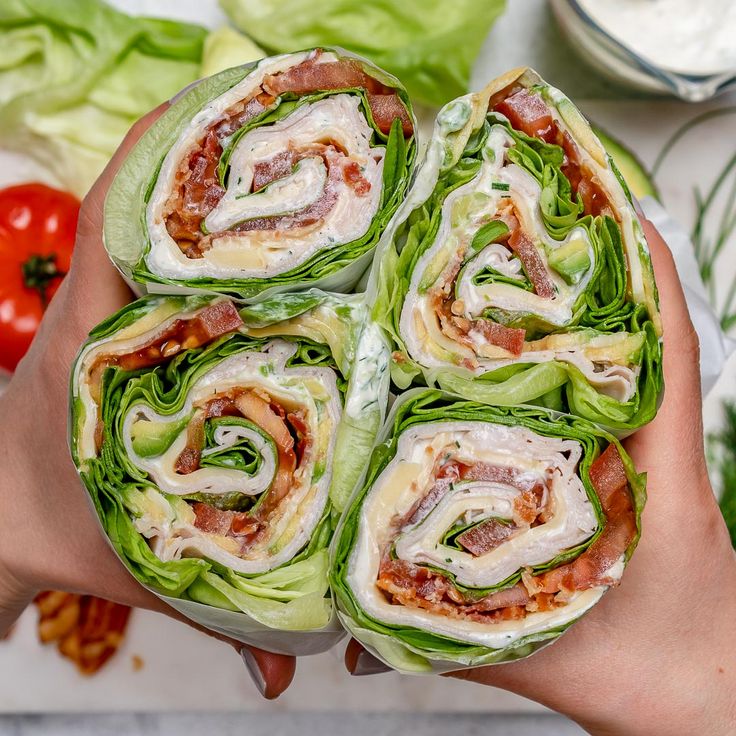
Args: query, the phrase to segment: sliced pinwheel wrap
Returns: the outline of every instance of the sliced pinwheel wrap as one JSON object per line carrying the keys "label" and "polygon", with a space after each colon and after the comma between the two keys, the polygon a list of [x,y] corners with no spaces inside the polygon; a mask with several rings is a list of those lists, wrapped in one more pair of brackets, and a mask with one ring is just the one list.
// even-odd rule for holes
{"label": "sliced pinwheel wrap", "polygon": [[368,266],[382,232],[405,195],[415,158],[414,117],[405,89],[396,79],[363,59],[338,50],[317,49],[263,59],[207,78],[177,100],[142,137],[121,167],[106,198],[104,236],[106,248],[121,272],[143,292],[194,293],[200,288],[248,300],[309,286],[337,292],[349,292]]}
{"label": "sliced pinwheel wrap", "polygon": [[379,247],[371,282],[376,317],[394,340],[393,381],[403,389],[417,379],[478,401],[499,405],[533,403],[582,416],[623,435],[653,419],[663,388],[661,364],[661,323],[648,247],[625,183],[584,118],[570,100],[531,71],[521,69],[495,80],[484,91],[458,98],[440,110],[426,156],[410,192]]}
{"label": "sliced pinwheel wrap", "polygon": [[599,600],[606,590],[617,585],[640,536],[640,517],[645,501],[645,481],[614,437],[584,419],[535,407],[492,407],[437,390],[413,389],[399,398],[374,450],[363,487],[354,496],[333,541],[331,580],[343,624],[369,651],[394,668],[407,673],[433,673],[511,661],[528,656],[556,639]]}
{"label": "sliced pinwheel wrap", "polygon": [[73,458],[113,548],[138,581],[196,622],[245,642],[274,651],[297,655],[326,650],[341,636],[328,587],[328,546],[339,514],[365,468],[385,410],[388,387],[388,348],[379,328],[367,319],[367,310],[358,297],[338,297],[314,290],[271,300],[238,310],[227,297],[145,297],[127,306],[95,328],[78,356],[72,375],[70,440]]}

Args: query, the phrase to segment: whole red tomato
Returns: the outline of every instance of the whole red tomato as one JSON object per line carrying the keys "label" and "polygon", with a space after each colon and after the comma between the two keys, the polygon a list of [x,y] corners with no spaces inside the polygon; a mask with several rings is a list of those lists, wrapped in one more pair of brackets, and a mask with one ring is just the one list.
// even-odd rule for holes
{"label": "whole red tomato", "polygon": [[74,196],[39,183],[31,183],[0,189],[0,366],[9,371],[13,370],[28,348],[41,320],[45,308],[69,267],[75,236],[80,203]]}

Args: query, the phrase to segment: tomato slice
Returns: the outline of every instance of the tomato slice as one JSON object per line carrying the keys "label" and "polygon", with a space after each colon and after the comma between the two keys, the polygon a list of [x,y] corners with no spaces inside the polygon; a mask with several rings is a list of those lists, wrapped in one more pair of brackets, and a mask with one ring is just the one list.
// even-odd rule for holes
{"label": "tomato slice", "polygon": [[68,271],[75,238],[80,203],[74,196],[39,183],[30,183],[10,187],[0,190],[0,367],[12,372],[28,348],[41,320],[44,310],[56,291],[64,274]]}

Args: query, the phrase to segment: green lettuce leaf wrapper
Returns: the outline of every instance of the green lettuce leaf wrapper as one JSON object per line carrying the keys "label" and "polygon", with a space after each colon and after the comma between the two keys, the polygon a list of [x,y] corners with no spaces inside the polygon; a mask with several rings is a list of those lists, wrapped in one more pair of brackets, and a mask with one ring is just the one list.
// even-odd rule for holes
{"label": "green lettuce leaf wrapper", "polygon": [[[393,344],[392,380],[402,389],[419,384],[438,387],[484,403],[507,406],[534,404],[578,415],[623,436],[654,418],[663,391],[661,318],[648,248],[625,181],[583,117],[566,96],[526,68],[504,74],[481,92],[461,97],[446,105],[438,114],[426,155],[406,198],[380,243],[367,288],[377,322],[387,331]],[[574,190],[567,176],[568,155],[563,146],[532,137],[513,127],[506,116],[488,109],[520,89],[537,98],[607,196],[608,207],[587,215],[582,193]],[[513,332],[523,330],[524,347],[517,352],[485,337],[468,347],[441,327],[431,300],[448,273],[453,312],[445,314],[449,323],[457,316],[473,320],[471,330],[494,323]],[[555,294],[541,307],[528,266],[509,244],[509,228],[502,214],[505,200],[524,207],[524,225]]]}
{"label": "green lettuce leaf wrapper", "polygon": [[150,110],[170,98],[193,80],[262,55],[251,41],[231,29],[210,34],[201,26],[169,20],[130,16],[116,10],[100,0],[78,0],[71,11],[68,4],[54,0],[6,0],[0,7],[0,136],[4,148],[35,158],[49,173],[50,182],[83,197],[102,170],[133,123]]}
{"label": "green lettuce leaf wrapper", "polygon": [[314,13],[314,6],[303,0],[220,0],[221,6],[238,28],[271,52],[280,53],[323,44],[340,46],[370,59],[402,80],[413,99],[428,105],[440,105],[467,91],[471,69],[491,26],[505,8],[505,0],[487,0],[480,4],[474,0],[453,1],[451,12],[442,0],[406,0],[399,5],[389,0],[362,3],[355,0],[325,0]]}
{"label": "green lettuce leaf wrapper", "polygon": [[[560,637],[580,616],[526,635],[513,636],[506,646],[491,647],[464,640],[461,635],[440,634],[420,622],[390,623],[366,612],[360,604],[356,585],[365,590],[375,585],[375,580],[349,579],[356,566],[359,531],[365,508],[385,472],[399,452],[402,435],[430,423],[432,433],[442,430],[443,426],[484,423],[510,428],[524,428],[542,437],[579,443],[581,454],[575,473],[583,484],[598,526],[588,539],[573,548],[560,550],[556,557],[533,568],[534,572],[546,572],[575,559],[598,538],[607,521],[599,499],[588,474],[592,463],[612,443],[618,451],[623,463],[630,490],[637,531],[618,564],[618,577],[634,551],[639,539],[641,514],[646,500],[646,475],[637,473],[630,459],[614,436],[583,419],[536,407],[492,407],[434,389],[413,389],[402,394],[392,408],[373,452],[363,486],[357,489],[341,521],[332,544],[330,580],[343,624],[369,651],[391,667],[408,674],[429,674],[513,661],[529,656]],[[479,596],[513,586],[520,581],[522,569],[492,588],[474,591]],[[456,535],[447,533],[439,543],[444,545],[437,554],[451,553]],[[395,490],[380,503],[390,505],[390,511],[404,517],[406,509],[397,510]],[[409,620],[419,609],[405,607]],[[513,466],[519,457],[508,456],[508,465]],[[452,631],[454,619],[448,617],[446,627]],[[473,589],[458,585],[463,592],[473,594]],[[463,443],[461,439],[456,446],[463,452]],[[484,624],[490,632],[494,623]],[[392,556],[399,556],[394,545]],[[605,592],[605,585],[594,601]],[[434,568],[442,573],[442,564]]]}
{"label": "green lettuce leaf wrapper", "polygon": [[[235,257],[251,259],[265,251],[255,241],[268,235],[270,226],[256,225],[252,231],[233,232],[253,219],[296,216],[305,208],[311,192],[328,191],[319,180],[304,184],[305,159],[292,164],[291,174],[280,173],[270,184],[253,192],[243,178],[253,173],[252,156],[245,148],[250,135],[268,134],[272,126],[287,148],[292,133],[284,127],[314,106],[345,98],[356,101],[360,124],[367,127],[369,153],[361,171],[373,165],[371,161],[377,151],[382,157],[381,169],[376,168],[366,194],[342,218],[331,230],[313,236],[304,226],[286,247],[267,247],[260,263],[231,260],[229,254],[219,255],[218,245],[204,246],[200,256],[184,256],[163,222],[171,187],[168,171],[190,154],[193,137],[216,123],[239,97],[210,119],[208,111],[237,86],[250,95],[268,74],[289,69],[308,59],[315,49],[235,67],[203,80],[179,99],[144,134],[121,167],[106,197],[104,239],[110,257],[137,292],[190,294],[202,291],[220,293],[248,302],[307,287],[340,292],[350,292],[369,266],[380,237],[404,197],[413,170],[417,147],[414,135],[404,131],[396,116],[389,132],[382,132],[373,119],[367,92],[361,86],[304,93],[283,92],[225,138],[219,137],[217,178],[224,195],[202,220],[193,237],[205,237],[240,236]],[[394,91],[409,121],[416,127],[408,95],[399,81],[367,61],[341,50],[323,47],[320,52],[359,66],[368,76]],[[208,224],[231,195],[228,225],[217,225],[211,234]],[[342,240],[340,234],[360,215],[366,228],[355,228],[357,236]],[[240,206],[270,208],[267,215],[238,214]],[[336,125],[353,134],[350,122],[340,119]],[[239,156],[247,174],[232,164]],[[344,186],[346,191],[353,192],[346,178]],[[276,224],[276,231],[289,225]],[[330,209],[321,221],[330,218]]]}
{"label": "green lettuce leaf wrapper", "polygon": [[[367,310],[358,297],[339,297],[314,290],[237,310],[229,300],[212,296],[145,297],[128,305],[96,327],[78,355],[71,379],[70,442],[72,456],[103,528],[116,553],[139,582],[193,621],[247,643],[293,656],[328,650],[341,636],[328,585],[328,545],[341,510],[364,471],[384,415],[388,389],[388,349],[379,329],[367,319]],[[222,514],[250,510],[254,516],[275,482],[274,467],[280,467],[273,431],[233,412],[205,419],[198,470],[180,472],[170,461],[188,437],[198,410],[192,398],[240,388],[252,389],[281,407],[284,414],[301,411],[309,439],[306,445],[295,444],[299,461],[282,508],[287,524],[269,536],[267,550],[227,547],[237,537],[237,529],[193,528],[192,510],[198,502]],[[178,342],[170,331],[223,307],[231,323],[205,337],[194,328],[198,344]],[[208,547],[172,549],[193,531],[196,539],[215,541]],[[129,363],[119,356],[147,356],[157,351],[153,364]],[[259,478],[266,479],[250,496],[243,490]],[[232,569],[265,559],[260,570]],[[264,517],[266,526],[279,523],[280,513]],[[294,511],[288,507],[289,493],[299,499]]]}

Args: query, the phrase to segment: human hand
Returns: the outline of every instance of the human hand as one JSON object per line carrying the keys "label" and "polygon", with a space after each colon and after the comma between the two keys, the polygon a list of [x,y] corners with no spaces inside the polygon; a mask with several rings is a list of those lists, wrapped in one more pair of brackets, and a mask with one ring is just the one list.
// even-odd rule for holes
{"label": "human hand", "polygon": [[[0,637],[40,589],[55,589],[94,595],[132,606],[151,609],[194,625],[141,586],[121,564],[105,538],[70,457],[67,441],[68,390],[70,369],[77,351],[91,328],[132,299],[131,293],[108,258],[102,243],[103,208],[106,192],[128,152],[144,132],[168,107],[168,102],[145,116],[134,126],[82,204],[71,269],[50,304],[31,347],[0,400],[0,433],[3,438],[4,457],[0,480]],[[196,627],[208,634],[226,642],[239,651],[260,692],[267,698],[275,698],[289,686],[295,670],[295,658],[272,654]]]}
{"label": "human hand", "polygon": [[[731,733],[736,719],[736,669],[731,646],[736,637],[736,558],[708,478],[704,454],[698,344],[671,253],[651,223],[644,222],[660,294],[666,340],[664,356],[666,394],[656,419],[624,443],[638,470],[647,472],[649,499],[642,518],[643,536],[619,587],[612,590],[558,642],[530,658],[513,663],[457,672],[451,676],[513,691],[562,712],[595,734],[661,734],[706,732],[713,735]],[[348,669],[356,674],[370,674],[386,669],[353,640],[345,656]]]}

